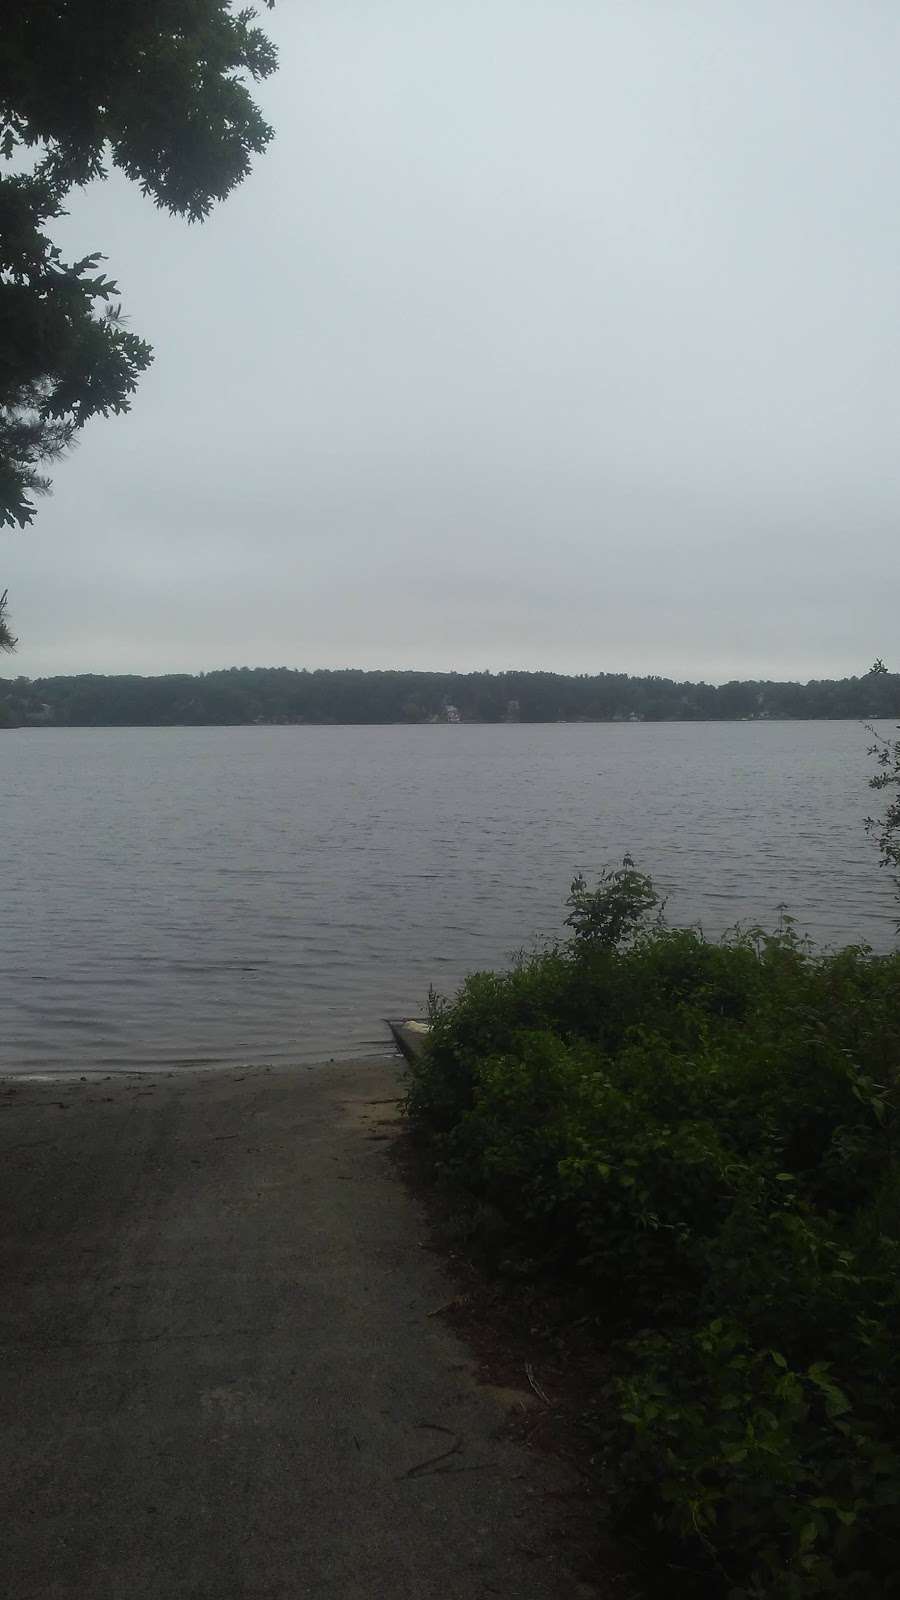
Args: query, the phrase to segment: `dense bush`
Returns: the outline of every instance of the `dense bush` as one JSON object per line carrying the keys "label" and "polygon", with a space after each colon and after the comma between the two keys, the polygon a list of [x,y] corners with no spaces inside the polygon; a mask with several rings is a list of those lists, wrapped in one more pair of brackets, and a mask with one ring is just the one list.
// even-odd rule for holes
{"label": "dense bush", "polygon": [[509,973],[472,975],[452,1003],[432,1000],[430,1047],[413,1069],[407,1107],[446,1174],[505,1222],[504,1252],[565,1286],[615,1352],[618,1402],[613,1418],[606,1397],[591,1417],[618,1516],[652,1520],[665,1537],[692,1546],[691,1562],[722,1595],[800,1600],[831,1593],[865,1597],[900,1595],[900,1180],[897,1162],[897,1065],[900,1053],[900,955],[878,956],[863,946],[817,955],[786,925],[775,936],[753,930],[717,943],[649,921],[658,905],[651,883],[628,862],[592,892],[578,879],[570,896],[571,941],[520,960]]}

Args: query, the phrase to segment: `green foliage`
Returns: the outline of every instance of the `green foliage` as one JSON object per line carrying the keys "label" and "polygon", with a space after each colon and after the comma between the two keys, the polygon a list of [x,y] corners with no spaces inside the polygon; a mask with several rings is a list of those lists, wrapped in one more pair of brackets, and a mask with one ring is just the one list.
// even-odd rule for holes
{"label": "green foliage", "polygon": [[900,1461],[891,1432],[898,1419],[882,1414],[871,1361],[844,1388],[826,1361],[794,1366],[780,1350],[756,1345],[739,1322],[721,1316],[686,1332],[649,1334],[630,1348],[632,1371],[619,1385],[622,1455],[616,1469],[634,1500],[651,1509],[659,1526],[678,1540],[696,1542],[732,1600],[776,1595],[791,1600],[824,1595],[889,1596],[900,1592],[893,1567]]}
{"label": "green foliage", "polygon": [[[158,677],[81,675],[40,680],[13,690],[20,721],[32,715],[28,700],[50,708],[49,720],[61,725],[196,724],[247,722],[284,723],[412,723],[442,719],[448,702],[459,708],[463,720],[493,723],[645,719],[727,719],[737,714],[731,685],[677,684],[667,680],[612,674],[572,677],[540,672],[435,673],[411,671],[299,670],[241,667],[194,676],[173,674]],[[743,685],[752,714],[767,717],[854,717],[891,715],[900,702],[900,676],[884,675],[824,683]]]}
{"label": "green foliage", "polygon": [[569,909],[566,925],[572,928],[576,944],[583,949],[588,947],[615,948],[632,938],[648,913],[662,904],[650,878],[636,869],[632,857],[625,855],[621,869],[604,869],[596,887],[592,891],[580,873],[573,881],[566,904]]}
{"label": "green foliage", "polygon": [[[877,770],[870,779],[870,787],[878,791],[887,791],[887,800],[881,818],[867,818],[867,831],[878,840],[882,865],[894,871],[898,897],[900,899],[900,740],[884,738],[871,724],[867,724],[874,741],[868,753],[875,757]],[[889,676],[884,662],[879,657],[869,670],[868,680],[878,684]],[[891,714],[897,715],[896,703],[891,706]]]}
{"label": "green foliage", "polygon": [[252,154],[262,151],[273,136],[242,81],[245,74],[258,81],[276,69],[275,48],[255,24],[253,8],[234,9],[224,0],[117,0],[114,27],[105,0],[40,0],[39,4],[16,5],[5,20],[0,72],[0,149],[8,159],[18,147],[40,146],[47,152],[39,169],[58,193],[104,175],[105,154],[161,206],[174,213],[200,219],[248,173]]}
{"label": "green foliage", "polygon": [[505,1257],[564,1286],[617,1352],[617,1406],[604,1394],[589,1418],[617,1516],[680,1546],[713,1592],[747,1600],[806,1600],[829,1593],[866,1597],[900,1594],[895,1537],[900,1499],[900,1177],[897,1165],[900,954],[877,956],[864,946],[816,955],[786,922],[776,935],[753,929],[712,945],[698,932],[662,927],[652,886],[628,861],[594,890],[575,882],[571,941],[520,961],[510,973],[471,976],[452,1003],[432,999],[430,1047],[412,1070],[407,1107],[448,1177],[504,1226],[493,1231]]}
{"label": "green foliage", "polygon": [[870,726],[874,741],[868,752],[876,758],[877,770],[870,780],[870,786],[875,790],[887,792],[887,800],[881,817],[867,819],[867,830],[877,838],[881,856],[881,863],[894,871],[900,896],[900,740],[885,738]]}
{"label": "green foliage", "polygon": [[0,156],[21,166],[28,149],[39,152],[34,168],[0,177],[0,526],[26,526],[36,514],[33,497],[49,487],[41,465],[59,458],[89,417],[127,411],[139,375],[151,362],[151,348],[123,323],[116,284],[97,269],[103,258],[97,251],[66,264],[44,228],[61,215],[70,190],[104,175],[107,156],[165,210],[199,220],[247,174],[252,155],[263,150],[273,134],[253,102],[242,78],[262,79],[275,69],[275,49],[253,22],[253,9],[234,10],[221,0],[119,0],[112,18],[103,0],[42,0],[14,7],[4,19],[0,61]]}
{"label": "green foliage", "polygon": [[0,178],[0,462],[0,526],[26,526],[36,515],[32,495],[46,492],[50,484],[40,470],[42,463],[59,458],[91,416],[126,412],[139,375],[151,362],[151,348],[123,325],[120,309],[113,301],[117,286],[96,269],[101,258],[95,253],[69,266],[42,230],[46,221],[62,213],[58,192],[44,175]]}
{"label": "green foliage", "polygon": [[0,597],[0,652],[12,652],[15,648],[17,641],[10,628],[7,613],[7,592],[5,589]]}

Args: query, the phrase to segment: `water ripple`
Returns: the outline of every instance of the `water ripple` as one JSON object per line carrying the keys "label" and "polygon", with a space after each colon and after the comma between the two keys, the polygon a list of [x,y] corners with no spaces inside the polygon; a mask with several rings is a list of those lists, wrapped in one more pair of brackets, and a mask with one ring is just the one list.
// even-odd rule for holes
{"label": "water ripple", "polygon": [[7,732],[0,737],[0,779],[5,827],[3,916],[0,920],[0,1061],[5,1069],[166,1066],[343,1058],[389,1050],[384,1015],[422,1011],[431,981],[451,991],[472,967],[503,963],[533,937],[560,934],[569,880],[631,852],[669,894],[669,919],[716,933],[737,922],[773,925],[782,902],[817,939],[831,944],[863,938],[882,949],[894,939],[895,903],[861,825],[874,800],[866,785],[868,735],[855,723],[501,727],[51,730]]}

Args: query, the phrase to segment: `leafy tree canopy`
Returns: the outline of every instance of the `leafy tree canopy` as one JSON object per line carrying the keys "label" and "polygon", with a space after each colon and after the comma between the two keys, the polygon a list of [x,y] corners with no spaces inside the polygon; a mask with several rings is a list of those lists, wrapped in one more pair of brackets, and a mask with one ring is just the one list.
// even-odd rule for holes
{"label": "leafy tree canopy", "polygon": [[7,616],[7,591],[5,589],[0,597],[0,652],[9,652],[13,650],[17,642],[10,629]]}
{"label": "leafy tree canopy", "polygon": [[247,175],[253,155],[263,151],[272,136],[244,81],[265,79],[276,67],[276,50],[255,22],[253,9],[233,10],[228,0],[118,0],[114,8],[104,0],[15,0],[0,37],[0,154],[13,168],[0,177],[0,526],[26,526],[35,516],[34,496],[49,487],[41,468],[59,456],[90,416],[126,412],[139,375],[153,359],[149,345],[123,325],[116,284],[102,273],[98,251],[68,264],[44,229],[63,213],[70,189],[105,176],[109,162],[127,174],[161,209],[199,221]]}

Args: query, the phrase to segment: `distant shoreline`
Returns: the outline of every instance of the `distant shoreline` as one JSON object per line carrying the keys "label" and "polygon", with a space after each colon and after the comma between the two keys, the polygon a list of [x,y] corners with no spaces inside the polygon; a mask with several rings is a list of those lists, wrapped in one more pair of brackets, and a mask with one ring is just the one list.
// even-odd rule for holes
{"label": "distant shoreline", "polygon": [[[316,729],[349,728],[444,727],[448,724],[432,719],[416,723],[397,719],[378,721],[301,721],[267,720],[188,722],[161,721],[151,722],[75,722],[59,723],[37,719],[20,723],[0,723],[0,733],[18,731],[81,731],[112,729],[138,731],[142,729],[176,729],[185,730],[249,728]],[[475,727],[509,727],[598,726],[616,727],[653,725],[704,726],[718,725],[863,722],[894,721],[900,718],[900,712],[882,713],[873,712],[862,716],[846,715],[820,716],[668,717],[519,719],[514,722],[501,722],[490,719],[460,719],[456,726]]]}
{"label": "distant shoreline", "polygon": [[[432,720],[414,723],[397,719],[379,722],[367,721],[268,721],[255,719],[242,722],[79,722],[59,723],[38,720],[20,723],[0,723],[0,733],[18,731],[82,731],[114,729],[136,731],[143,729],[203,730],[213,728],[227,729],[242,728],[324,729],[339,728],[414,728],[443,727],[447,724]],[[485,719],[459,719],[458,727],[509,727],[598,726],[616,727],[649,725],[706,726],[717,725],[862,722],[869,721],[893,721],[900,717],[899,713],[871,713],[864,717],[844,715],[835,716],[681,717],[519,719],[515,722],[501,722]]]}
{"label": "distant shoreline", "polygon": [[900,716],[900,674],[889,673],[879,666],[861,677],[806,682],[734,681],[717,685],[619,673],[565,675],[546,672],[446,673],[342,669],[232,668],[208,673],[153,676],[84,674],[41,678],[0,679],[0,728],[19,726],[375,726],[449,724],[509,724],[872,720]]}

